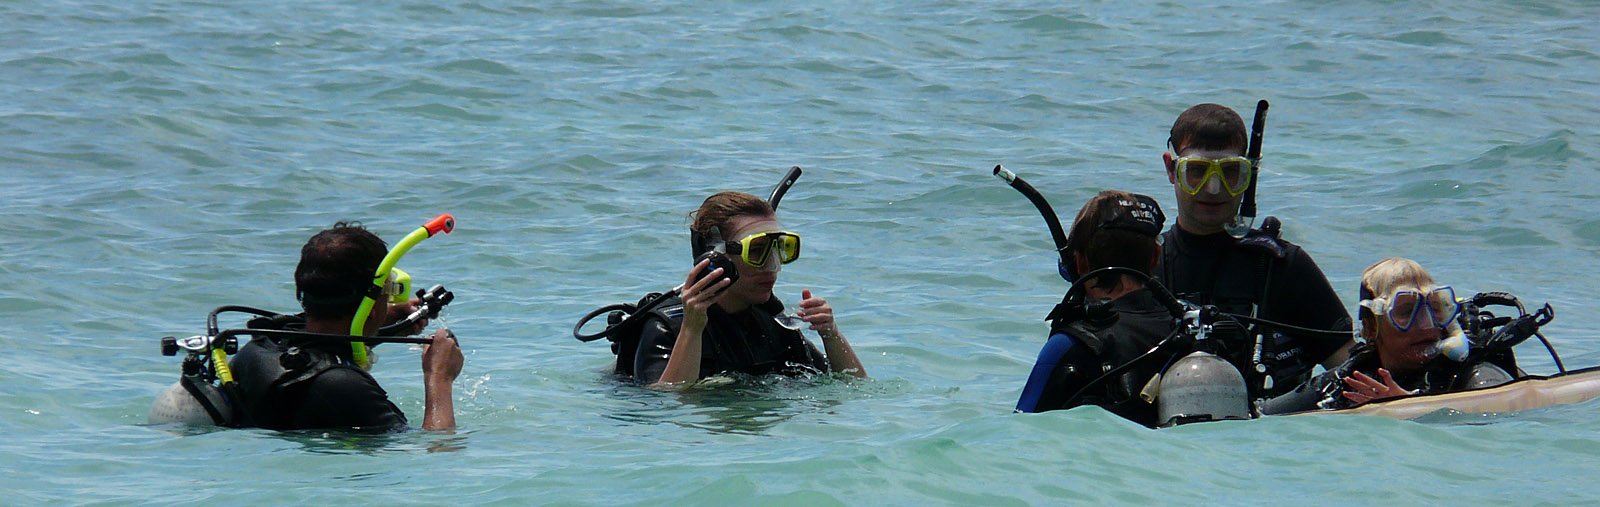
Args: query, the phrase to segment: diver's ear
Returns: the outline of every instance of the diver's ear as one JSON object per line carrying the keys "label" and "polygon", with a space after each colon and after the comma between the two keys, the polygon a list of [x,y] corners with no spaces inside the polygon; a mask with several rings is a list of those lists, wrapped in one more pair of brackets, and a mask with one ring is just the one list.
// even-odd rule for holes
{"label": "diver's ear", "polygon": [[1162,157],[1164,166],[1169,180],[1169,184],[1176,184],[1175,161],[1173,153],[1169,151],[1167,152],[1163,152]]}
{"label": "diver's ear", "polygon": [[1147,273],[1153,274],[1163,255],[1163,245],[1157,242],[1153,257],[1149,260],[1149,266],[1147,270]]}
{"label": "diver's ear", "polygon": [[1373,318],[1361,320],[1361,337],[1370,345],[1376,346],[1377,342],[1378,328],[1377,318]]}
{"label": "diver's ear", "polygon": [[1077,271],[1080,275],[1089,271],[1088,266],[1087,256],[1081,252],[1074,252],[1073,255],[1074,263]]}

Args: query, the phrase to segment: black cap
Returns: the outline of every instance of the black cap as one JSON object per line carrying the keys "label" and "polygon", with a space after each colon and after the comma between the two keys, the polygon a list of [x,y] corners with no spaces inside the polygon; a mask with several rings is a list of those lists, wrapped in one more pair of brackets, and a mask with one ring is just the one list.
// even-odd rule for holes
{"label": "black cap", "polygon": [[1114,229],[1126,230],[1154,237],[1159,236],[1164,226],[1165,217],[1157,202],[1151,197],[1140,194],[1131,194],[1132,199],[1119,198],[1115,200],[1115,205],[1109,214],[1103,217],[1099,226],[1099,230]]}

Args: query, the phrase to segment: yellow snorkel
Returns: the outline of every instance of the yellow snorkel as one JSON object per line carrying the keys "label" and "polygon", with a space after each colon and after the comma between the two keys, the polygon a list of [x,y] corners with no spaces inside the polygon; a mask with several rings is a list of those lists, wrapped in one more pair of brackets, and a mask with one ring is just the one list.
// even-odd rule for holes
{"label": "yellow snorkel", "polygon": [[[400,258],[418,243],[440,232],[449,233],[454,229],[454,218],[449,214],[441,214],[409,234],[396,244],[383,259],[374,276],[373,283],[382,288],[388,281],[391,271]],[[368,315],[377,301],[372,296],[365,296],[352,320],[350,332],[351,336],[363,336]],[[364,369],[370,367],[365,342],[357,341],[351,343],[353,359],[358,366]]]}

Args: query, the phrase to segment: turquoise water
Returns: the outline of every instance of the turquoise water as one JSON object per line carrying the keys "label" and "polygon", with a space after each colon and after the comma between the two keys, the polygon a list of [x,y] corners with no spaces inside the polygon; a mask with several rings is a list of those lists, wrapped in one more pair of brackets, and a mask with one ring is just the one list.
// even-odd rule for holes
{"label": "turquoise water", "polygon": [[[1149,193],[1171,208],[1173,195],[1157,163],[1171,118],[1194,102],[1220,102],[1246,112],[1260,97],[1272,101],[1260,206],[1315,256],[1350,306],[1360,269],[1391,254],[1414,258],[1461,292],[1504,290],[1557,308],[1548,333],[1570,367],[1600,364],[1593,276],[1600,268],[1600,131],[1600,2],[1276,1],[1241,9],[1216,2],[673,2],[134,2],[18,0],[0,3],[0,246],[0,485],[15,503],[243,502],[960,504],[1213,502],[1272,503],[1593,503],[1600,466],[1595,403],[1484,417],[1440,414],[1416,422],[1354,417],[1287,418],[1147,431],[1094,408],[1023,416],[1009,413],[1045,333],[1041,319],[1062,293],[1043,223],[1022,197],[988,174],[996,163],[1018,171],[1068,211],[1104,187]],[[459,296],[446,316],[468,355],[456,392],[460,431],[374,437],[143,427],[152,398],[176,379],[179,360],[158,355],[159,337],[201,333],[205,312],[223,303],[293,310],[292,271],[302,241],[338,219],[359,219],[392,242],[441,211],[455,214],[459,230],[419,245],[401,264],[421,283],[444,283]],[[569,328],[587,310],[677,284],[686,268],[685,214],[717,189],[764,193],[791,164],[808,170],[783,203],[783,222],[806,237],[805,258],[785,268],[777,292],[790,302],[806,287],[829,299],[873,380],[776,380],[683,395],[642,391],[605,381],[606,346],[574,342]],[[423,409],[416,351],[387,345],[374,372],[414,421]],[[1530,372],[1555,371],[1537,344],[1518,349]]]}

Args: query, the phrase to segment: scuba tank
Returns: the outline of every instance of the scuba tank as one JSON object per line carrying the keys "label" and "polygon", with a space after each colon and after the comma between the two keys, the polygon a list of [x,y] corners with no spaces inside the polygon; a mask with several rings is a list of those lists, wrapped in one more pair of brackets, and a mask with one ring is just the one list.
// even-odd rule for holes
{"label": "scuba tank", "polygon": [[[169,424],[173,423],[192,426],[221,425],[236,418],[231,402],[216,387],[208,383],[196,383],[185,377],[162,392],[157,398],[152,407],[147,420],[148,424]],[[198,387],[198,392],[190,391],[194,387]]]}
{"label": "scuba tank", "polygon": [[[177,423],[187,425],[207,425],[232,426],[238,417],[232,400],[235,399],[233,380],[225,359],[219,363],[212,362],[217,352],[223,356],[237,352],[237,339],[232,335],[220,336],[218,332],[204,336],[195,336],[182,339],[167,337],[162,339],[162,353],[169,356],[176,355],[179,350],[188,351],[179,381],[165,389],[155,400],[148,417],[148,424]],[[217,313],[230,307],[222,307],[210,314],[214,318]]]}
{"label": "scuba tank", "polygon": [[1156,399],[1159,426],[1166,427],[1195,422],[1251,418],[1247,388],[1244,378],[1232,364],[1215,355],[1202,351],[1196,351],[1174,362],[1159,378],[1159,393]]}

